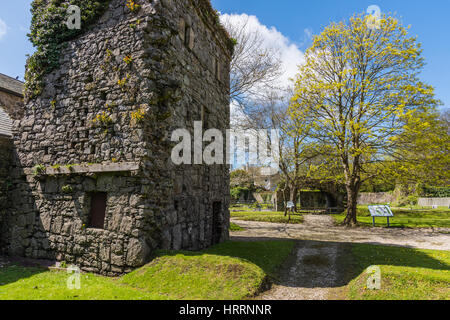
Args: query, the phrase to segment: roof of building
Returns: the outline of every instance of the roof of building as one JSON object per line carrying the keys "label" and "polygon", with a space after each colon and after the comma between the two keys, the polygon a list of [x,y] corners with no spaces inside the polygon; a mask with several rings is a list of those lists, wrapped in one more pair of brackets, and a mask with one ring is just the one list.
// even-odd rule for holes
{"label": "roof of building", "polygon": [[0,91],[4,91],[15,95],[22,96],[23,96],[24,83],[23,82],[8,76],[1,73],[0,74]]}
{"label": "roof of building", "polygon": [[0,137],[4,136],[8,137],[12,137],[12,121],[11,119],[5,111],[0,106]]}

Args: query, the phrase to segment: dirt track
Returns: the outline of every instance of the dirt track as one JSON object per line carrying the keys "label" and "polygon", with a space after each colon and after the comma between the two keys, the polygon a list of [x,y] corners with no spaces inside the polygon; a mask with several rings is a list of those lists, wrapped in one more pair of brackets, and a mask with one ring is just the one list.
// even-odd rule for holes
{"label": "dirt track", "polygon": [[280,279],[273,285],[272,289],[260,295],[256,300],[324,300],[329,299],[334,290],[345,285],[345,271],[340,260],[346,257],[345,251],[349,243],[363,243],[401,246],[424,249],[450,250],[450,235],[441,232],[450,230],[411,229],[363,228],[353,229],[335,226],[331,216],[322,216],[306,215],[304,224],[298,225],[290,225],[232,220],[247,230],[232,233],[232,239],[240,241],[251,241],[277,239],[296,239],[295,249],[280,271]]}
{"label": "dirt track", "polygon": [[281,279],[274,284],[270,290],[257,297],[258,300],[327,300],[332,289],[343,285],[343,278],[338,266],[338,258],[343,248],[342,244],[328,242],[298,241],[292,255],[285,264]]}
{"label": "dirt track", "polygon": [[339,226],[335,226],[332,217],[328,216],[312,215],[306,215],[304,224],[280,224],[260,222],[253,222],[234,220],[232,221],[246,229],[245,231],[235,232],[231,233],[233,240],[239,240],[272,239],[287,239],[310,240],[334,242],[347,243],[363,243],[400,246],[423,249],[444,250],[450,250],[450,229],[444,229],[435,230],[431,229],[410,229],[388,228],[347,228]]}

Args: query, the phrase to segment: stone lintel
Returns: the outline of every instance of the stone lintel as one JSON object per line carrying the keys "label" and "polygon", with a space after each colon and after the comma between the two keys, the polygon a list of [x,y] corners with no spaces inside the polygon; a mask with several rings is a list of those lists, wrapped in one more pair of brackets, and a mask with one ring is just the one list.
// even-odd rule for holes
{"label": "stone lintel", "polygon": [[[140,170],[140,164],[135,162],[124,162],[120,163],[94,164],[85,164],[65,166],[55,167],[46,167],[45,172],[38,174],[42,176],[65,175],[78,174],[103,173],[126,172],[134,172]],[[34,174],[34,168],[28,168],[24,170],[26,175]]]}

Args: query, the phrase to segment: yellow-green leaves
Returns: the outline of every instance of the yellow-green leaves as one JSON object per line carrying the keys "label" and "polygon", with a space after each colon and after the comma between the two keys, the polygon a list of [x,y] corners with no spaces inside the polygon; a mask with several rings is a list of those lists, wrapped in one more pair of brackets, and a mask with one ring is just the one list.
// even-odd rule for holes
{"label": "yellow-green leaves", "polygon": [[[424,64],[421,47],[415,37],[410,37],[406,28],[395,18],[387,15],[382,17],[379,29],[368,28],[368,17],[364,15],[356,15],[347,22],[333,23],[324,29],[322,33],[315,37],[313,45],[305,52],[305,63],[300,67],[296,80],[295,92],[290,107],[290,116],[310,125],[308,141],[320,146],[341,162],[345,175],[347,184],[357,187],[362,175],[371,176],[368,172],[373,163],[383,164],[387,167],[394,163],[399,171],[405,172],[411,168],[410,163],[414,162],[441,163],[446,161],[439,152],[429,151],[427,156],[416,157],[413,152],[424,152],[426,145],[422,132],[429,132],[434,123],[425,116],[431,114],[440,101],[435,100],[433,87],[419,81],[419,74]],[[432,142],[442,147],[447,143],[434,136]],[[434,162],[429,159],[433,156],[441,159]],[[318,165],[313,170],[323,167]]]}

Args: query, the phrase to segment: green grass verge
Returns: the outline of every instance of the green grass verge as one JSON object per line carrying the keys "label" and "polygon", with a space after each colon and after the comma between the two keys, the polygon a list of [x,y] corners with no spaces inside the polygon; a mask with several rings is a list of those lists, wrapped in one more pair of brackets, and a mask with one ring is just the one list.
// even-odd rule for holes
{"label": "green grass verge", "polygon": [[243,231],[246,229],[234,223],[230,223],[230,227],[229,230],[232,231]]}
{"label": "green grass verge", "polygon": [[300,224],[304,222],[303,216],[299,215],[292,215],[289,222],[289,217],[285,217],[284,212],[264,211],[240,211],[238,212],[231,212],[231,217],[238,220],[247,221],[267,222],[274,223],[281,223]]}
{"label": "green grass verge", "polygon": [[[421,210],[399,209],[394,208],[392,210],[394,214],[394,218],[390,218],[390,223],[391,227],[408,228],[429,228],[431,227],[450,228],[450,209]],[[358,214],[357,218],[359,223],[364,226],[372,226],[372,218],[367,207],[358,207]],[[385,227],[387,226],[387,219],[380,217],[376,219],[376,226]],[[333,217],[338,224],[342,223],[345,218],[345,214],[333,215]]]}
{"label": "green grass verge", "polygon": [[[357,277],[349,283],[346,289],[346,298],[353,300],[450,300],[450,252],[446,251],[426,250],[421,250],[406,248],[383,246],[379,246],[360,244],[353,244],[351,252],[353,257],[351,266],[348,266],[349,270],[353,269]],[[379,266],[381,270],[381,290],[373,290],[367,289],[367,282],[369,275],[366,271],[369,266]]]}
{"label": "green grass verge", "polygon": [[10,266],[0,269],[0,300],[158,300],[191,299],[207,300],[214,299],[224,299],[237,300],[254,296],[265,282],[267,277],[274,276],[276,269],[287,257],[293,249],[294,243],[290,241],[278,241],[274,242],[229,242],[217,245],[207,250],[200,252],[160,252],[151,263],[131,273],[120,278],[109,278],[91,274],[81,274],[81,290],[69,290],[66,285],[68,277],[67,273],[35,268],[28,268],[17,266]]}

